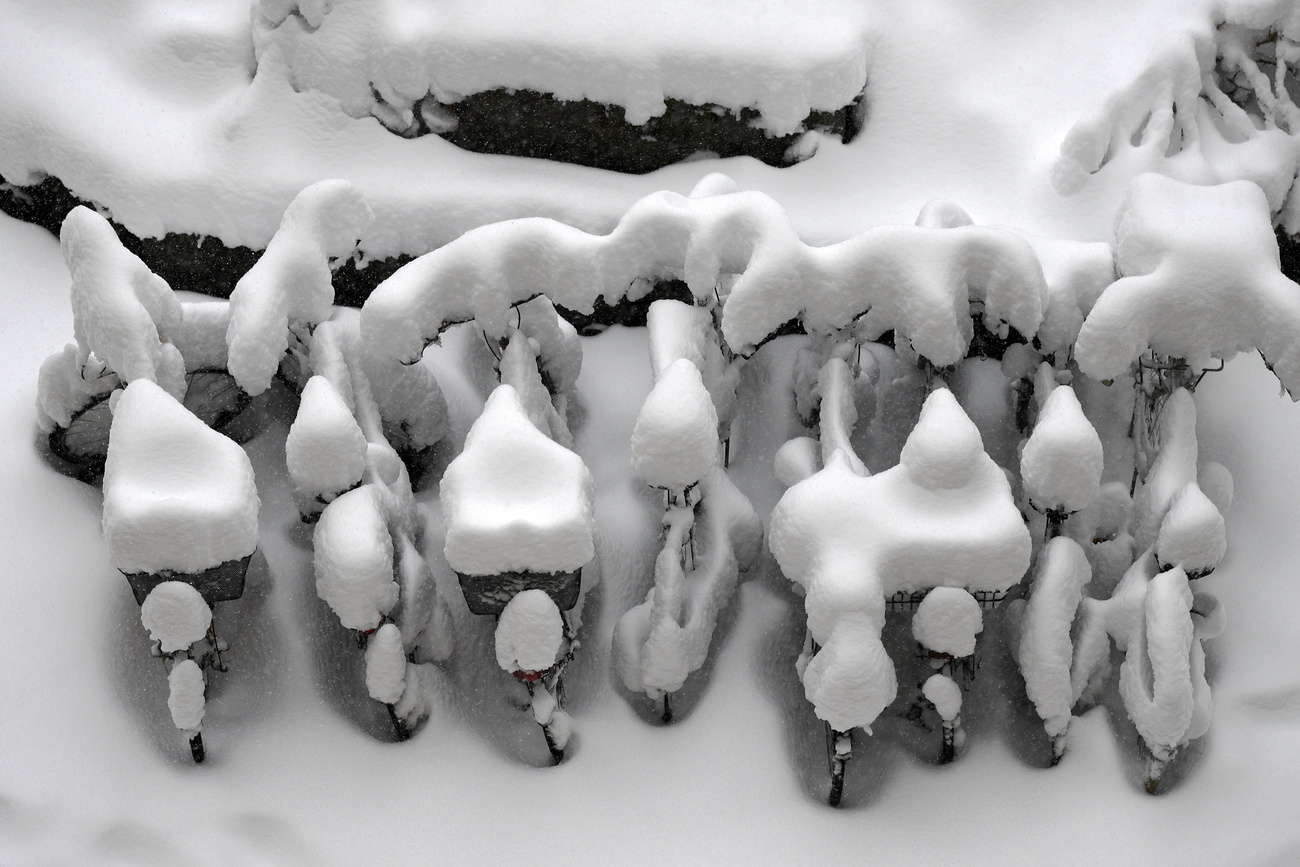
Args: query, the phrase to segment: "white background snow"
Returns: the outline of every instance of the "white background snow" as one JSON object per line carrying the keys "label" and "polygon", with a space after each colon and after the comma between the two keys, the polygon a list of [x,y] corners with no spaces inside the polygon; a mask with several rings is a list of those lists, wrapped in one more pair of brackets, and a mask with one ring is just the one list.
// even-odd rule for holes
{"label": "white background snow", "polygon": [[[604,587],[587,602],[588,637],[568,675],[576,738],[563,766],[540,768],[538,728],[510,705],[492,654],[490,619],[457,638],[456,667],[430,720],[409,743],[388,743],[365,687],[360,654],[340,671],[337,626],[312,587],[309,535],[298,524],[285,468],[283,423],[248,445],[261,492],[261,547],[243,600],[217,606],[218,624],[232,644],[231,672],[214,681],[203,726],[209,761],[193,765],[166,712],[166,682],[125,581],[108,563],[98,490],[55,474],[36,455],[36,368],[72,336],[68,277],[55,240],[42,230],[0,216],[0,369],[0,551],[0,865],[163,865],[411,863],[671,864],[711,863],[1287,865],[1300,862],[1300,635],[1299,408],[1283,397],[1257,357],[1241,357],[1197,390],[1200,458],[1226,464],[1236,481],[1225,562],[1201,583],[1225,603],[1230,627],[1207,645],[1215,697],[1214,725],[1162,796],[1142,793],[1127,724],[1113,727],[1100,709],[1071,724],[1071,750],[1055,769],[1025,763],[1013,730],[966,699],[967,750],[951,767],[935,767],[892,745],[858,747],[840,811],[824,806],[825,744],[793,667],[803,639],[802,605],[770,562],[741,589],[690,710],[669,727],[648,724],[615,682],[607,646],[616,617],[644,596],[656,547],[659,503],[630,468],[630,432],[652,382],[645,332],[617,329],[588,341],[579,390],[588,414],[574,436],[596,483]],[[340,121],[315,97],[246,83],[244,2],[1,2],[0,173],[17,178],[33,162],[63,177],[82,195],[116,201],[134,231],[197,231],[264,245],[296,190],[327,175],[356,182],[377,212],[368,252],[384,256],[412,237],[437,243],[490,219],[539,213],[605,232],[634,199],[659,188],[685,193],[708,171],[721,170],[779,200],[808,244],[836,241],[879,222],[911,222],[925,201],[949,197],[982,224],[1006,224],[1050,236],[1104,241],[1130,167],[1102,171],[1073,199],[1056,195],[1049,172],[1067,129],[1140,71],[1157,37],[1207,14],[1198,2],[1051,4],[932,1],[872,4],[871,113],[864,136],[847,148],[827,140],[812,161],[781,171],[740,159],[685,164],[643,177],[460,152],[433,137],[404,142],[369,121]],[[746,423],[742,413],[732,447],[734,473],[765,519],[782,488],[771,476],[772,452],[798,429]],[[460,439],[481,406],[481,392],[431,352]],[[769,355],[773,378],[789,377],[793,346],[779,341]]]}

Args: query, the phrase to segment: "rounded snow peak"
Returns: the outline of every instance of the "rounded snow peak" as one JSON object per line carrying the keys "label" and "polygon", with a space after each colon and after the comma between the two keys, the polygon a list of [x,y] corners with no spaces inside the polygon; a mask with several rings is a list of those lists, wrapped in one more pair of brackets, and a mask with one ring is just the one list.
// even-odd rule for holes
{"label": "rounded snow peak", "polygon": [[717,413],[698,368],[688,359],[679,359],[667,367],[659,377],[638,416],[631,440],[633,466],[638,475],[651,486],[680,491],[698,482],[717,463],[719,442]]}
{"label": "rounded snow peak", "polygon": [[1213,570],[1222,560],[1226,552],[1225,522],[1221,513],[1195,482],[1186,485],[1174,498],[1161,524],[1156,545],[1156,557],[1161,564],[1180,566],[1193,578]]}
{"label": "rounded snow peak", "polygon": [[192,585],[178,581],[166,581],[157,585],[150,593],[141,606],[141,620],[153,639],[159,642],[163,653],[169,653],[185,649],[205,637],[212,620],[212,611],[201,595]]}
{"label": "rounded snow peak", "polygon": [[331,494],[348,489],[360,481],[364,472],[367,445],[365,437],[344,400],[330,381],[323,376],[315,375],[309,379],[302,393],[298,411],[286,441],[286,462],[291,477],[299,488],[309,494]]}
{"label": "rounded snow peak", "polygon": [[981,437],[977,428],[960,406],[952,392],[946,389],[940,389],[931,393],[923,405],[918,422],[902,449],[900,461],[917,484],[926,489],[961,488],[970,481],[984,453]]}
{"label": "rounded snow peak", "polygon": [[983,628],[981,609],[976,599],[964,589],[951,587],[936,587],[928,593],[918,606],[912,621],[913,636],[927,649],[957,657],[967,657],[975,652],[976,636]]}
{"label": "rounded snow peak", "polygon": [[548,670],[555,664],[563,641],[563,622],[558,606],[544,590],[530,589],[516,594],[504,608],[498,621],[495,634],[495,650],[499,666],[508,672],[521,671],[532,672]]}
{"label": "rounded snow peak", "polygon": [[951,678],[943,674],[934,674],[926,680],[922,688],[922,692],[926,700],[932,703],[945,722],[951,722],[959,715],[962,703],[962,691],[959,685]]}
{"label": "rounded snow peak", "polygon": [[1063,385],[1053,389],[1045,402],[1036,425],[1021,454],[1021,472],[1027,494],[1035,507],[1043,511],[1057,509],[1072,513],[1087,507],[1098,496],[1103,466],[1103,448],[1098,434],[1086,417],[1072,387]]}

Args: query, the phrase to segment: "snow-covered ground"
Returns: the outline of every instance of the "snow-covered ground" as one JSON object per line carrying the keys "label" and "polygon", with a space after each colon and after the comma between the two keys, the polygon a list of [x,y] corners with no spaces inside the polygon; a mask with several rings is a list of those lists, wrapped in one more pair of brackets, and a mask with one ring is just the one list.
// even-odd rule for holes
{"label": "snow-covered ground", "polygon": [[[619,615],[644,599],[656,550],[661,503],[631,468],[631,433],[652,381],[646,333],[618,328],[585,341],[576,446],[594,477],[602,586],[589,598],[581,650],[567,677],[577,737],[564,764],[550,768],[537,726],[516,706],[522,694],[496,664],[490,619],[467,614],[445,562],[433,562],[457,623],[457,647],[440,680],[438,707],[412,740],[394,744],[383,709],[366,694],[362,656],[312,585],[310,533],[299,525],[284,460],[289,417],[277,415],[248,447],[261,497],[261,543],[243,599],[216,607],[217,622],[232,645],[230,673],[214,676],[205,724],[208,762],[194,766],[166,711],[166,676],[100,531],[100,492],[49,470],[36,453],[36,368],[72,337],[68,275],[55,240],[42,231],[0,216],[0,363],[7,374],[0,396],[0,544],[6,553],[0,603],[0,863],[165,865],[407,863],[839,863],[1288,865],[1300,862],[1300,662],[1300,534],[1296,533],[1300,415],[1256,356],[1242,356],[1197,389],[1201,459],[1223,462],[1236,478],[1225,562],[1200,583],[1223,601],[1230,625],[1206,646],[1216,706],[1211,730],[1172,771],[1160,797],[1144,794],[1133,725],[1098,708],[1071,724],[1070,749],[1059,766],[1044,770],[1021,708],[979,678],[962,711],[969,744],[953,766],[935,767],[908,738],[859,739],[840,811],[825,807],[825,738],[793,666],[805,634],[802,606],[768,556],[742,586],[705,666],[679,694],[675,723],[655,724],[646,697],[628,695],[611,666],[610,638]],[[879,223],[910,223],[930,199],[953,199],[977,221],[1073,240],[1112,240],[1111,219],[1131,176],[1154,168],[1199,183],[1250,177],[1275,199],[1288,144],[1278,135],[1176,148],[1135,135],[1070,197],[1056,168],[1066,134],[1143,73],[1156,80],[1185,33],[1205,37],[1219,4],[1178,0],[1037,6],[996,2],[873,3],[865,24],[870,117],[862,136],[848,147],[827,139],[812,160],[782,171],[744,159],[695,161],[638,177],[519,159],[468,155],[433,137],[404,141],[313,91],[295,92],[270,63],[252,80],[248,2],[0,2],[0,175],[18,182],[46,170],[141,234],[183,230],[263,246],[297,190],[324,177],[345,177],[361,188],[377,217],[361,246],[371,256],[420,251],[496,218],[552,215],[590,231],[608,231],[633,200],[660,188],[684,193],[718,169],[779,201],[806,244],[836,242]],[[799,430],[787,395],[797,338],[768,345],[746,371],[749,397],[734,424],[732,475],[766,520],[782,490],[771,473],[774,450]],[[457,339],[428,354],[452,412],[452,442],[461,442],[487,391],[465,375]],[[1232,7],[1266,22],[1293,7],[1264,2]],[[982,639],[993,667],[1001,641],[992,617]],[[556,14],[591,15],[592,5],[574,1]],[[738,38],[766,31],[737,24]],[[436,491],[420,497],[437,515]]]}

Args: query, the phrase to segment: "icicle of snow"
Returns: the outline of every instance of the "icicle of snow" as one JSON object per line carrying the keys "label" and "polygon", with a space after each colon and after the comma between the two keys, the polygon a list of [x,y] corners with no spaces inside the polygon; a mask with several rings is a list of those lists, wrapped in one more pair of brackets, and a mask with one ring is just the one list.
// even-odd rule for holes
{"label": "icicle of snow", "polygon": [[516,594],[505,607],[498,620],[495,633],[495,650],[498,664],[504,671],[545,671],[556,663],[563,640],[563,620],[555,603],[545,591],[538,589],[529,589]]}
{"label": "icicle of snow", "polygon": [[1213,570],[1223,559],[1227,548],[1224,517],[1195,482],[1191,482],[1175,495],[1161,524],[1156,545],[1156,554],[1160,564],[1181,566],[1189,576],[1199,577]]}
{"label": "icicle of snow", "polygon": [[181,305],[164,279],[152,273],[138,257],[124,248],[108,220],[84,206],[77,206],[66,215],[60,231],[60,245],[71,276],[71,300],[79,363],[83,365],[92,352],[126,383],[141,378],[158,383],[171,396],[181,401],[185,392],[185,364],[176,347],[167,342],[180,327],[183,315]]}
{"label": "icicle of snow", "polygon": [[1246,180],[1212,186],[1189,185],[1161,175],[1143,174],[1133,180],[1116,218],[1117,256],[1121,278],[1104,291],[1082,326],[1074,353],[1081,370],[1096,379],[1112,379],[1123,373],[1149,348],[1160,354],[1199,363],[1212,357],[1227,359],[1244,350],[1259,349],[1288,392],[1300,393],[1300,287],[1282,275],[1269,205],[1260,187]]}
{"label": "icicle of snow", "polygon": [[338,392],[324,376],[316,375],[310,378],[302,393],[297,414],[286,439],[286,458],[289,474],[299,489],[312,496],[333,495],[351,488],[361,480],[365,467],[366,439],[352,414]]}
{"label": "icicle of snow", "polygon": [[133,381],[121,394],[114,410],[104,480],[103,528],[113,566],[126,573],[172,571],[192,574],[251,555],[257,546],[259,501],[249,458],[235,442],[212,430],[155,383],[145,379]]}
{"label": "icicle of snow", "polygon": [[516,307],[519,329],[535,344],[539,370],[548,381],[550,390],[557,395],[567,394],[574,389],[581,371],[583,357],[581,341],[574,327],[558,313],[548,297],[541,295]]}
{"label": "icicle of snow", "polygon": [[141,620],[153,639],[159,642],[162,652],[169,653],[186,649],[195,642],[204,638],[212,621],[211,609],[194,586],[178,581],[165,581],[155,586],[141,606]]}
{"label": "icicle of snow", "polygon": [[364,631],[373,630],[397,602],[399,589],[393,578],[393,548],[386,513],[375,485],[367,484],[341,495],[325,507],[316,526],[313,541],[317,593],[332,609],[346,628]]}
{"label": "icicle of snow", "polygon": [[1018,652],[1018,660],[1029,698],[1033,702],[1049,736],[1055,741],[1066,734],[1075,700],[1071,679],[1074,650],[1071,639],[1071,628],[1086,585],[1091,579],[1091,570],[1082,548],[1070,538],[1056,537],[1049,541],[1040,555],[1038,568],[1021,624]]}
{"label": "icicle of snow", "polygon": [[594,557],[593,480],[581,458],[538,431],[529,420],[514,389],[503,384],[494,391],[467,436],[464,450],[447,468],[439,491],[447,526],[444,553],[453,569],[464,574],[491,575],[510,571],[569,572],[580,568]]}
{"label": "icicle of snow", "polygon": [[201,731],[205,710],[205,686],[203,672],[195,661],[187,658],[176,663],[168,674],[169,690],[168,706],[176,729],[189,733],[197,733]]}
{"label": "icicle of snow", "polygon": [[407,662],[399,628],[392,623],[385,623],[368,640],[365,654],[367,690],[372,698],[386,704],[396,704],[401,698],[406,686],[406,670]]}
{"label": "icicle of snow", "polygon": [[1060,385],[1052,391],[1041,411],[1032,433],[1022,451],[1020,462],[1025,491],[1031,502],[1042,511],[1060,510],[1071,514],[1085,508],[1098,496],[1103,466],[1103,450],[1099,436],[1086,417],[1072,388]]}
{"label": "icicle of snow", "polygon": [[515,330],[499,362],[500,382],[513,387],[529,419],[538,430],[566,448],[572,448],[572,438],[566,422],[557,413],[550,393],[544,384],[539,373],[537,356],[530,339],[521,331]]}
{"label": "icicle of snow", "polygon": [[959,716],[963,698],[960,686],[949,676],[942,674],[933,674],[925,681],[922,687],[922,693],[925,698],[934,705],[944,722],[951,723]]}
{"label": "icicle of snow", "polygon": [[680,359],[668,367],[658,379],[642,407],[633,430],[631,443],[633,469],[648,484],[674,491],[681,491],[695,484],[717,463],[719,447],[717,414],[698,369],[687,359]]}
{"label": "icicle of snow", "polygon": [[356,186],[344,180],[323,180],[304,188],[287,207],[278,229],[258,262],[239,280],[230,298],[230,322],[227,334],[230,373],[249,395],[257,395],[267,389],[288,346],[288,329],[291,321],[314,325],[329,318],[334,297],[330,259],[349,255],[374,218]]}
{"label": "icicle of snow", "polygon": [[912,632],[917,641],[929,650],[959,658],[971,656],[975,652],[977,634],[983,630],[982,614],[978,602],[965,589],[950,587],[936,587],[928,593],[917,608],[912,621]]}

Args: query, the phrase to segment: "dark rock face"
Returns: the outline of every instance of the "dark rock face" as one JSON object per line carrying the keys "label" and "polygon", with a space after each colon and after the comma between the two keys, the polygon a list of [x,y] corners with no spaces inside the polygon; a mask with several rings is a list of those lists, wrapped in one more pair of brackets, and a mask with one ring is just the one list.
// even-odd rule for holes
{"label": "dark rock face", "polygon": [[1279,225],[1275,230],[1279,246],[1281,269],[1284,275],[1293,281],[1300,283],[1300,236],[1291,236]]}

